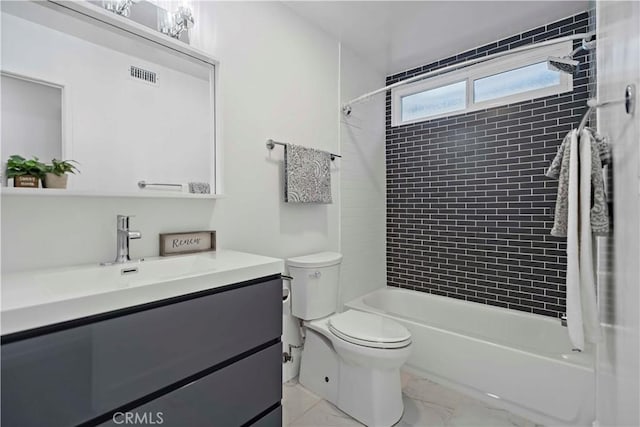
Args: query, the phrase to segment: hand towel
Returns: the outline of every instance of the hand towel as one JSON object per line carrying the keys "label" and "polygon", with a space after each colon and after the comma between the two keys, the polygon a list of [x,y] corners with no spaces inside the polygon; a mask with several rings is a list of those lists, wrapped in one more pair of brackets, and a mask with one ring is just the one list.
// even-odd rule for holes
{"label": "hand towel", "polygon": [[611,151],[610,147],[606,138],[597,133],[594,129],[588,127],[584,127],[589,133],[594,142],[596,148],[596,152],[601,161],[601,166],[607,165],[611,163]]}
{"label": "hand towel", "polygon": [[290,203],[322,203],[327,204],[332,203],[331,190],[330,153],[314,149],[291,144],[285,145],[285,202]]}
{"label": "hand towel", "polygon": [[[609,163],[611,159],[608,145],[604,139],[590,129],[585,128],[580,136],[580,145],[588,145],[590,148],[590,157],[588,161],[590,168],[585,170],[585,175],[589,174],[591,186],[590,220],[591,230],[594,235],[607,235],[610,229],[608,204],[607,203],[605,190],[604,177],[602,166]],[[582,155],[581,158],[580,156],[582,166]]]}
{"label": "hand towel", "polygon": [[568,201],[569,195],[568,191],[569,187],[569,173],[570,167],[569,162],[571,155],[572,141],[575,137],[577,148],[577,136],[575,132],[571,131],[565,136],[551,165],[546,173],[547,177],[558,179],[558,188],[555,207],[554,224],[551,231],[551,235],[559,237],[567,237]]}
{"label": "hand towel", "polygon": [[[585,128],[580,137],[580,145],[587,144],[591,145],[591,155],[593,160],[589,162],[591,166],[591,184],[593,193],[591,215],[591,226],[593,234],[606,235],[609,230],[609,215],[604,184],[602,166],[609,164],[611,160],[609,146],[605,139],[590,128]],[[558,190],[555,207],[554,224],[550,234],[559,237],[567,237],[568,193],[570,142],[573,131],[570,131],[565,137],[559,148],[557,153],[545,175],[551,178],[558,179]]]}

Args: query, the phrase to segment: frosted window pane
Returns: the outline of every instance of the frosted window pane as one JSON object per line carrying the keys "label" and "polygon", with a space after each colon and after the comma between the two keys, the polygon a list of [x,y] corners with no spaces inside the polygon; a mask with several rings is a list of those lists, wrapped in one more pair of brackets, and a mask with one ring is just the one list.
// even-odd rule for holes
{"label": "frosted window pane", "polygon": [[475,102],[481,102],[520,93],[560,85],[560,73],[555,71],[548,70],[546,62],[539,63],[512,70],[476,80],[474,82],[474,98]]}
{"label": "frosted window pane", "polygon": [[462,110],[466,107],[466,81],[460,82],[428,90],[418,93],[402,97],[401,102],[402,121],[405,122],[455,111]]}

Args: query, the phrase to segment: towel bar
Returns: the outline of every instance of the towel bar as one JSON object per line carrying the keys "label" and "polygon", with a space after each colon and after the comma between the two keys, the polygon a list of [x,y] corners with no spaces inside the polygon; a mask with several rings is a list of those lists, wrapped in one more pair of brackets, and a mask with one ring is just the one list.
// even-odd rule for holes
{"label": "towel bar", "polygon": [[149,183],[143,180],[137,183],[139,188],[143,189],[149,186],[161,186],[178,187],[182,187],[182,184],[164,183]]}
{"label": "towel bar", "polygon": [[[275,141],[271,139],[267,139],[266,145],[269,150],[274,150],[272,149],[276,146],[274,145],[280,145],[285,146],[288,144],[281,142]],[[342,158],[341,157],[343,156],[332,153],[330,153],[329,152],[331,161],[334,161],[336,157]]]}

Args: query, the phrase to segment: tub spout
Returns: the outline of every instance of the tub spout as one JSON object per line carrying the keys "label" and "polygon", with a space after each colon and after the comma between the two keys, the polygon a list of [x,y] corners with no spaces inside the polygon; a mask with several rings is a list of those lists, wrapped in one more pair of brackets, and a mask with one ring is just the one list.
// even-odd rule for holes
{"label": "tub spout", "polygon": [[567,317],[566,313],[563,313],[560,319],[561,320],[561,324],[563,327],[567,327]]}

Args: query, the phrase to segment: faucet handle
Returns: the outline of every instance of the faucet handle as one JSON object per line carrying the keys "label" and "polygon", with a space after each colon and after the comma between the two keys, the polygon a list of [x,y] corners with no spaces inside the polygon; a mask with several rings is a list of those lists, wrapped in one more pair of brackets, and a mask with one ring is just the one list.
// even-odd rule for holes
{"label": "faucet handle", "polygon": [[135,215],[124,215],[118,214],[117,217],[117,225],[118,229],[127,230],[129,227],[129,219],[135,217]]}

